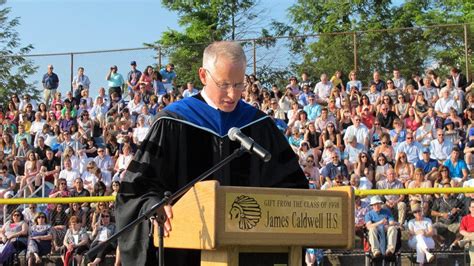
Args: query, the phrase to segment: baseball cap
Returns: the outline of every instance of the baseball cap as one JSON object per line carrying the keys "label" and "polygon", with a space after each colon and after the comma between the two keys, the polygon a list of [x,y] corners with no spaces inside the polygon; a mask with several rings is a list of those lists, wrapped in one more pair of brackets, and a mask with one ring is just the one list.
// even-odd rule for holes
{"label": "baseball cap", "polygon": [[135,65],[136,66],[137,65],[136,61],[132,61],[131,60],[130,65]]}
{"label": "baseball cap", "polygon": [[423,153],[430,153],[430,149],[426,147],[423,149]]}

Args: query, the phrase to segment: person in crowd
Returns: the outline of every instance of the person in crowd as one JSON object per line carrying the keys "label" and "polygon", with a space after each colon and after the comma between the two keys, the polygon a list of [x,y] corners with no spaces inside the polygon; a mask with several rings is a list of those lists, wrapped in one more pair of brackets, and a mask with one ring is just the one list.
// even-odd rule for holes
{"label": "person in crowd", "polygon": [[415,218],[408,222],[408,227],[410,238],[408,243],[411,248],[416,249],[416,262],[422,265],[425,263],[432,263],[436,257],[429,251],[435,248],[435,243],[433,239],[434,232],[431,220],[428,218],[424,217],[422,209],[418,204],[412,211]]}
{"label": "person in crowd", "polygon": [[3,249],[0,253],[0,264],[14,263],[12,261],[14,253],[24,251],[27,247],[28,225],[24,219],[23,214],[18,210],[12,211],[11,217],[8,221],[4,223],[0,230],[0,236],[1,240],[4,244]]}
{"label": "person in crowd", "polygon": [[366,213],[365,217],[365,221],[368,232],[370,246],[373,257],[377,258],[383,255],[390,256],[394,254],[396,245],[397,237],[398,232],[396,227],[396,223],[390,210],[386,208],[382,207],[383,203],[379,196],[375,196],[371,198],[370,203],[372,210]]}
{"label": "person in crowd", "polygon": [[437,160],[441,163],[445,163],[443,162],[448,159],[448,157],[453,149],[453,145],[450,141],[445,139],[444,136],[444,131],[441,129],[437,129],[436,134],[437,138],[432,140],[430,143],[431,157],[432,158]]}
{"label": "person in crowd", "polygon": [[460,158],[460,154],[461,152],[458,146],[454,146],[452,149],[450,156],[445,160],[444,164],[448,169],[452,180],[453,180],[456,187],[462,186],[463,183],[467,180],[468,176],[468,169],[466,164],[464,160]]}
{"label": "person in crowd", "polygon": [[423,170],[423,174],[425,175],[427,180],[434,182],[438,173],[439,162],[436,160],[431,158],[430,155],[430,149],[425,147],[424,149],[423,147],[422,159],[418,160],[415,165],[415,168],[418,168]]}
{"label": "person in crowd", "polygon": [[380,145],[375,150],[373,154],[373,158],[376,162],[379,155],[379,154],[383,154],[388,162],[394,162],[396,153],[395,154],[395,150],[390,144],[390,137],[388,133],[383,133],[380,138]]}
{"label": "person in crowd", "polygon": [[43,90],[44,96],[44,101],[47,106],[49,106],[49,102],[52,96],[54,96],[59,86],[59,79],[56,73],[53,72],[54,68],[53,65],[48,65],[48,68],[47,73],[43,75],[42,81],[44,92]]}
{"label": "person in crowd", "polygon": [[72,86],[75,96],[75,97],[78,101],[80,98],[81,93],[83,89],[89,89],[91,84],[90,80],[88,76],[84,74],[84,67],[79,67],[77,71],[77,75],[73,78],[72,85]]}
{"label": "person in crowd", "polygon": [[471,261],[474,261],[474,243],[471,241],[474,241],[474,200],[471,200],[468,205],[469,209],[468,214],[462,217],[460,224],[460,229],[459,233],[463,236],[463,239],[459,241],[459,247],[464,248],[466,244],[469,244],[468,249],[469,247],[469,256]]}
{"label": "person in crowd", "polygon": [[323,73],[320,77],[320,82],[319,82],[315,85],[314,92],[316,96],[316,101],[317,103],[325,106],[328,104],[328,100],[330,95],[330,92],[333,87],[333,84],[328,79],[327,74]]}
{"label": "person in crowd", "polygon": [[[385,207],[389,209],[394,215],[394,217],[397,216],[399,224],[404,224],[406,216],[406,210],[407,210],[405,201],[405,195],[384,195],[385,203]],[[403,184],[397,177],[394,168],[389,168],[386,172],[386,178],[377,182],[375,187],[378,189],[398,189],[405,188]]]}
{"label": "person in crowd", "polygon": [[[96,223],[91,226],[93,226],[92,237],[92,242],[90,247],[91,249],[107,240],[111,236],[115,233],[116,228],[115,224],[111,222],[111,212],[106,209],[102,210]],[[91,262],[87,266],[94,266],[100,263],[105,260],[105,255],[112,252],[116,250],[116,242],[108,243],[102,250],[98,252],[97,256],[95,258],[91,258]]]}
{"label": "person in crowd", "polygon": [[[436,199],[431,209],[431,216],[438,221],[436,221],[433,226],[437,231],[437,235],[435,239],[441,247],[445,249],[448,247],[451,249],[455,248],[457,245],[457,241],[462,237],[459,237],[459,233],[460,219],[462,215],[461,211],[463,208],[463,202],[456,195],[449,193],[443,193],[440,198]],[[442,187],[447,188],[451,187],[451,183],[444,181],[443,180]]]}
{"label": "person in crowd", "polygon": [[111,66],[109,71],[107,75],[106,74],[106,79],[108,82],[109,92],[109,96],[110,96],[115,92],[119,98],[122,98],[122,87],[124,83],[124,80],[122,75],[118,73],[118,68],[116,65],[112,65],[114,66]]}
{"label": "person in crowd", "polygon": [[378,92],[382,92],[386,87],[386,83],[380,77],[380,72],[378,71],[374,71],[373,75],[373,79],[372,81],[375,85]]}
{"label": "person in crowd", "polygon": [[389,110],[389,105],[385,103],[384,103],[380,105],[380,111],[377,116],[377,119],[383,128],[390,130],[394,129],[393,122],[394,124],[395,119],[398,119],[398,117],[394,111],[393,110]]}
{"label": "person in crowd", "polygon": [[62,259],[65,265],[69,265],[70,260],[74,260],[78,264],[82,264],[82,258],[83,254],[87,251],[89,243],[89,237],[85,229],[80,222],[79,218],[75,216],[71,216],[68,222],[69,228],[68,228],[64,237],[63,246],[61,247]]}
{"label": "person in crowd", "polygon": [[359,115],[355,115],[352,120],[353,124],[346,129],[344,136],[344,140],[346,147],[350,144],[349,140],[353,137],[355,137],[357,142],[365,147],[369,147],[369,131],[367,127],[362,123],[361,122],[361,118]]}
{"label": "person in crowd", "polygon": [[53,235],[52,234],[52,228],[50,224],[48,224],[47,215],[43,212],[38,212],[34,218],[34,224],[30,226],[28,235],[29,235],[27,247],[26,257],[28,260],[28,266],[37,265],[41,265],[42,261],[41,257],[51,253]]}
{"label": "person in crowd", "polygon": [[406,134],[405,141],[400,142],[397,148],[396,158],[402,151],[407,156],[407,160],[410,164],[414,165],[419,161],[422,156],[423,146],[415,140],[414,139],[414,134],[410,131],[409,130]]}
{"label": "person in crowd", "polygon": [[322,114],[322,109],[320,105],[316,102],[316,98],[314,94],[313,93],[309,93],[307,98],[309,103],[307,104],[309,105],[304,106],[303,110],[308,114],[308,119],[312,121],[313,121]]}

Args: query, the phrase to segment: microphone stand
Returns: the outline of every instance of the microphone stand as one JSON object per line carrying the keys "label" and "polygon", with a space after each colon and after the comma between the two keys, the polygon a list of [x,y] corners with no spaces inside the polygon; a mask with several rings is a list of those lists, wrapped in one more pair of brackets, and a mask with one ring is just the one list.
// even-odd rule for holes
{"label": "microphone stand", "polygon": [[86,256],[89,260],[109,244],[116,240],[125,232],[144,221],[156,216],[156,220],[159,225],[159,248],[158,253],[159,266],[164,266],[164,224],[167,219],[167,216],[164,210],[164,206],[172,204],[177,199],[183,195],[197,183],[205,179],[230,162],[244,154],[247,150],[242,146],[236,149],[231,154],[205,172],[177,191],[173,195],[168,191],[164,193],[164,198],[142,214],[137,218],[128,224],[105,241],[99,244],[87,252]]}

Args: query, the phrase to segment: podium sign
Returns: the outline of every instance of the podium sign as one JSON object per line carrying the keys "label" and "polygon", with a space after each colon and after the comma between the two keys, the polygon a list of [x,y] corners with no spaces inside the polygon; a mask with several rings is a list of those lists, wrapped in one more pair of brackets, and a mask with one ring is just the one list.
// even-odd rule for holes
{"label": "podium sign", "polygon": [[278,195],[255,193],[226,193],[226,202],[225,213],[227,213],[225,220],[225,232],[256,233],[286,233],[309,234],[342,234],[342,198],[338,197],[311,195]]}
{"label": "podium sign", "polygon": [[[302,265],[302,247],[327,248],[352,248],[354,244],[354,196],[352,188],[348,186],[336,188],[330,191],[323,191],[304,189],[291,189],[219,186],[218,181],[205,181],[197,184],[173,205],[173,211],[172,230],[169,237],[165,238],[165,248],[201,249],[201,265],[239,265],[239,255],[243,256],[241,262],[245,265],[244,254],[259,253],[284,253],[288,255],[288,265]],[[154,244],[158,247],[157,229],[154,233]]]}

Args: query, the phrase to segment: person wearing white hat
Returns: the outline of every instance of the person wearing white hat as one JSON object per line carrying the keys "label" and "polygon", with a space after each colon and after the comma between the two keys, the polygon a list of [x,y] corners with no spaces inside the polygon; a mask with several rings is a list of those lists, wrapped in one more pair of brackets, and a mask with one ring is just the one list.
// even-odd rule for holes
{"label": "person wearing white hat", "polygon": [[372,253],[375,258],[380,257],[383,253],[385,256],[389,256],[394,255],[397,238],[397,230],[395,226],[396,224],[393,217],[392,213],[386,208],[382,207],[383,202],[379,196],[375,196],[371,198],[370,203],[372,210],[368,212],[365,216],[365,220],[366,226],[369,231],[369,241],[371,248]]}

